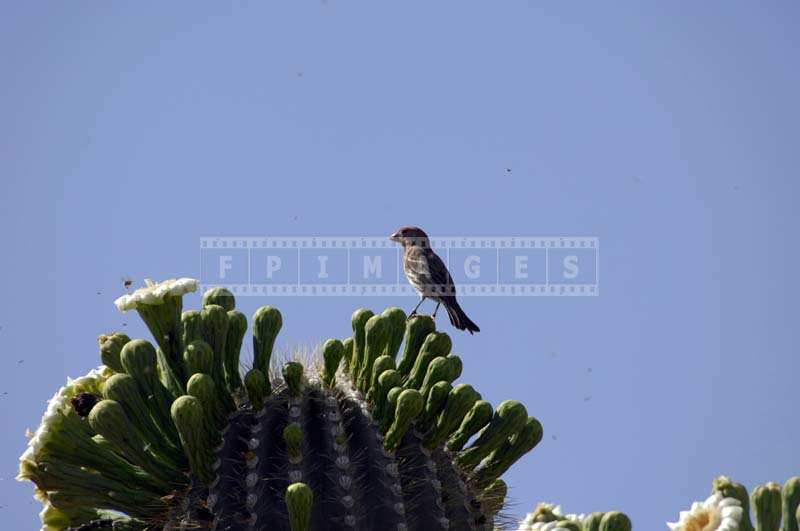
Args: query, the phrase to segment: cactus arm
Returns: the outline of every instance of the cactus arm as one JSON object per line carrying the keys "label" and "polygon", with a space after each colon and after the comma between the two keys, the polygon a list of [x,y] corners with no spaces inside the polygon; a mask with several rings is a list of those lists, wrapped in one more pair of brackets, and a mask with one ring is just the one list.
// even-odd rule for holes
{"label": "cactus arm", "polygon": [[[449,393],[443,410],[438,416],[432,429],[426,436],[425,443],[426,448],[433,449],[453,434],[453,433],[460,425],[462,421],[477,401],[481,399],[481,395],[471,386],[467,384],[459,384],[452,389]],[[491,404],[488,407],[491,412]]]}
{"label": "cactus arm", "polygon": [[752,494],[752,504],[756,518],[756,531],[779,531],[782,510],[781,489],[780,485],[770,482],[755,488]]}
{"label": "cactus arm", "polygon": [[435,324],[432,318],[426,315],[417,315],[409,319],[406,324],[404,340],[404,351],[397,369],[402,376],[407,377],[413,368],[421,348],[428,334],[435,332]]}
{"label": "cactus arm", "polygon": [[225,344],[224,367],[224,375],[228,390],[231,394],[236,393],[242,388],[243,383],[239,372],[241,347],[247,330],[247,320],[244,314],[236,310],[228,310],[228,330]]}
{"label": "cactus arm", "polygon": [[421,412],[423,408],[423,400],[421,395],[416,389],[406,389],[398,395],[394,415],[394,419],[391,426],[385,435],[384,445],[388,450],[392,450],[396,449],[405,434],[411,426],[412,423]]}
{"label": "cactus arm", "polygon": [[196,373],[189,380],[187,384],[187,394],[196,398],[200,403],[202,407],[204,415],[204,425],[207,432],[207,439],[209,447],[216,447],[219,442],[219,431],[225,424],[227,420],[225,413],[216,393],[215,385],[212,378],[208,375],[200,373]]}
{"label": "cactus arm", "polygon": [[323,367],[322,379],[326,386],[330,387],[334,386],[336,382],[335,378],[345,350],[344,345],[339,339],[330,339],[324,343],[322,350],[324,364]]}
{"label": "cactus arm", "polygon": [[287,488],[285,498],[289,514],[290,525],[291,531],[310,531],[311,514],[314,501],[313,492],[308,485],[301,483],[293,483]]}
{"label": "cactus arm", "polygon": [[477,400],[463,419],[457,431],[454,432],[447,443],[447,448],[451,451],[460,451],[472,436],[484,427],[492,420],[493,410],[489,402],[482,400]]}
{"label": "cactus arm", "polygon": [[341,365],[343,373],[349,375],[352,365],[353,361],[354,341],[352,337],[347,337],[343,342],[343,353]]}
{"label": "cactus arm", "polygon": [[213,352],[208,344],[201,340],[196,340],[186,344],[185,350],[183,356],[186,370],[185,371],[188,377],[196,373],[212,374],[214,361]]}
{"label": "cactus arm", "polygon": [[353,354],[351,360],[350,373],[353,383],[357,383],[364,360],[364,355],[366,346],[365,342],[366,336],[365,328],[367,321],[375,315],[372,311],[365,308],[360,308],[353,313],[351,320],[353,335]]}
{"label": "cactus arm", "polygon": [[143,439],[150,442],[152,452],[167,460],[176,468],[181,468],[187,465],[186,458],[179,449],[169,444],[162,436],[158,428],[148,413],[147,405],[142,398],[135,380],[127,374],[114,374],[106,383],[103,390],[104,398],[118,402],[122,407],[132,425]]}
{"label": "cactus arm", "polygon": [[300,396],[304,388],[304,369],[301,363],[295,362],[288,362],[283,366],[282,373],[283,377],[288,389],[290,396],[295,397]]}
{"label": "cactus arm", "polygon": [[798,531],[798,522],[795,516],[800,505],[800,477],[796,476],[787,480],[783,486],[782,491],[782,511],[783,531]]}
{"label": "cactus arm", "polygon": [[424,410],[417,424],[417,428],[420,432],[425,433],[429,432],[436,419],[444,408],[449,394],[452,390],[450,383],[446,381],[440,381],[431,387],[427,396],[423,395],[425,399],[425,405]]}
{"label": "cactus arm", "polygon": [[207,290],[203,295],[202,300],[202,306],[206,307],[210,305],[216,305],[222,307],[227,313],[235,309],[235,297],[231,291],[223,287],[218,287]]}
{"label": "cactus arm", "polygon": [[202,329],[202,320],[201,311],[190,310],[182,313],[180,326],[182,343],[185,346],[194,341],[203,340]]}
{"label": "cactus arm", "polygon": [[95,405],[88,417],[89,424],[94,431],[102,436],[112,444],[131,462],[141,467],[156,478],[165,482],[171,482],[180,475],[176,469],[168,466],[162,461],[156,459],[145,451],[145,443],[135,430],[128,429],[130,422],[120,404],[112,400],[104,399]]}
{"label": "cactus arm", "polygon": [[117,373],[125,372],[120,360],[120,353],[123,346],[131,340],[127,335],[117,332],[99,336],[98,340],[100,351],[100,356],[103,363]]}
{"label": "cactus arm", "polygon": [[211,461],[212,451],[208,438],[208,430],[202,405],[199,400],[194,397],[185,395],[175,400],[171,408],[171,415],[179,433],[183,447],[187,455],[193,473],[202,481],[207,484],[212,481]]}
{"label": "cactus arm", "polygon": [[452,345],[450,337],[444,333],[433,332],[426,337],[405,385],[406,388],[415,389],[420,389],[422,385],[428,369],[429,364],[437,357],[444,357],[450,352]]}
{"label": "cactus arm", "polygon": [[253,328],[253,351],[254,361],[253,366],[266,375],[269,375],[270,364],[274,343],[283,324],[282,315],[277,309],[270,306],[265,306],[258,309],[254,314],[252,318]]}
{"label": "cactus arm", "polygon": [[632,524],[628,516],[621,512],[616,511],[612,511],[604,514],[600,522],[600,526],[599,527],[600,531],[632,531]]}
{"label": "cactus arm", "polygon": [[439,382],[443,381],[449,383],[454,381],[460,371],[460,360],[457,356],[437,357],[428,366],[420,391],[425,401],[427,401],[431,388]]}
{"label": "cactus arm", "polygon": [[122,364],[128,374],[133,377],[136,382],[142,397],[147,404],[151,416],[162,432],[176,448],[181,447],[177,432],[170,416],[170,409],[172,402],[172,397],[157,378],[157,366],[155,349],[150,343],[144,340],[134,340],[127,343],[122,349],[120,356]]}
{"label": "cactus arm", "polygon": [[214,353],[212,370],[210,375],[213,379],[222,404],[227,412],[233,411],[235,405],[227,389],[225,377],[225,366],[226,346],[229,324],[228,314],[223,307],[211,304],[201,310],[201,328],[203,339],[211,348]]}
{"label": "cactus arm", "polygon": [[376,396],[379,392],[379,377],[386,371],[391,370],[395,370],[395,364],[394,359],[387,355],[382,355],[377,358],[374,363],[373,366],[366,399],[368,403],[375,404],[377,399]]}
{"label": "cactus arm", "polygon": [[400,387],[402,378],[396,370],[385,370],[378,378],[378,383],[377,388],[373,393],[374,404],[373,413],[374,417],[379,420],[383,419],[386,413],[386,404],[389,391],[393,388]]}
{"label": "cactus arm", "polygon": [[263,408],[265,399],[271,392],[271,386],[267,377],[258,369],[253,368],[245,376],[244,383],[252,409],[257,412]]}
{"label": "cactus arm", "polygon": [[496,448],[500,446],[509,436],[522,428],[528,420],[527,411],[521,403],[509,399],[499,405],[489,425],[481,432],[476,440],[468,449],[463,451],[456,459],[457,464],[466,470],[471,470],[476,466]]}
{"label": "cactus arm", "polygon": [[476,471],[473,481],[477,489],[488,489],[491,483],[497,480],[521,457],[530,451],[543,439],[543,429],[541,424],[535,417],[529,417],[524,425],[513,435],[492,452]]}
{"label": "cactus arm", "polygon": [[383,354],[390,356],[394,361],[402,343],[406,327],[407,318],[405,312],[401,309],[397,307],[391,307],[383,311],[381,315],[389,321],[390,329],[389,339]]}
{"label": "cactus arm", "polygon": [[368,393],[373,370],[373,366],[376,360],[385,350],[390,338],[391,328],[391,324],[388,319],[380,315],[375,315],[368,320],[365,326],[365,349],[363,357],[363,362],[360,366],[357,384],[358,389],[363,393]]}

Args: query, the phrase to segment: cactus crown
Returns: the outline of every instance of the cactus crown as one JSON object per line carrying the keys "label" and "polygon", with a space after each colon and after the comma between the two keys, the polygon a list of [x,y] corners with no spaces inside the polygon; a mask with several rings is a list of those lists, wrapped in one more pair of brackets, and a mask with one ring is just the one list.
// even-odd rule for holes
{"label": "cactus crown", "polygon": [[470,385],[455,383],[463,366],[447,334],[437,332],[430,316],[407,318],[400,308],[390,308],[379,314],[361,308],[352,315],[352,337],[328,340],[321,348],[319,370],[292,361],[271,372],[273,344],[283,322],[280,312],[269,306],[258,309],[252,317],[254,368],[240,375],[239,353],[247,328],[247,319],[235,309],[235,296],[221,287],[205,293],[202,311],[182,311],[182,295],[192,287],[182,279],[179,289],[149,285],[147,294],[128,297],[117,305],[122,309],[136,309],[156,338],[155,344],[118,333],[100,336],[102,367],[62,388],[51,401],[40,427],[21,459],[19,479],[34,481],[37,495],[46,505],[41,514],[45,529],[189,529],[382,530],[493,529],[508,490],[500,475],[542,439],[542,425],[517,401],[505,401],[495,409]]}

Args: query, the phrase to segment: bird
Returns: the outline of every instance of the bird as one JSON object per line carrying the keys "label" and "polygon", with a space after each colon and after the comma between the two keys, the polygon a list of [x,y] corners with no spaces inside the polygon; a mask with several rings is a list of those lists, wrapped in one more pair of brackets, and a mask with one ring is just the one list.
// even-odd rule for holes
{"label": "bird", "polygon": [[435,320],[440,305],[444,305],[451,323],[457,330],[465,330],[472,334],[481,330],[467,315],[458,304],[455,293],[455,285],[450,274],[441,258],[432,250],[428,236],[422,229],[414,226],[406,226],[399,229],[388,238],[402,246],[404,251],[403,262],[404,271],[409,282],[421,296],[421,300],[409,315],[409,317],[415,316],[420,305],[428,298],[438,302],[432,316]]}

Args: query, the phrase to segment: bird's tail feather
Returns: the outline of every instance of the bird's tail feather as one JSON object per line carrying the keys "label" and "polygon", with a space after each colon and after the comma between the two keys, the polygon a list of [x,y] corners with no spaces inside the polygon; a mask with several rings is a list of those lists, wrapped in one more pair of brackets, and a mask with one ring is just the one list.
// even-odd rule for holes
{"label": "bird's tail feather", "polygon": [[450,304],[445,304],[446,309],[451,323],[454,327],[460,330],[466,330],[473,334],[473,332],[479,332],[480,328],[472,321],[469,318],[461,308],[457,301],[453,300]]}

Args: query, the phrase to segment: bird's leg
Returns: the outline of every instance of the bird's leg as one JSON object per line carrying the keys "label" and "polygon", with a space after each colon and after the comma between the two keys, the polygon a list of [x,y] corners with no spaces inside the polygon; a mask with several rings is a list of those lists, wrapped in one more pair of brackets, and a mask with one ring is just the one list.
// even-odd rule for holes
{"label": "bird's leg", "polygon": [[432,315],[432,317],[435,321],[436,315],[441,304],[441,301],[437,301],[437,304],[435,309]]}
{"label": "bird's leg", "polygon": [[408,316],[408,318],[410,318],[416,315],[417,310],[422,303],[424,302],[425,298],[424,296],[423,296],[417,305]]}

